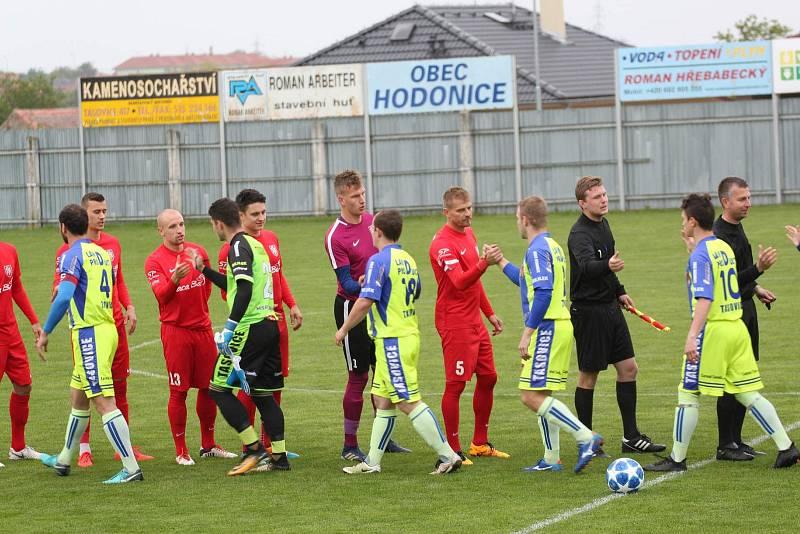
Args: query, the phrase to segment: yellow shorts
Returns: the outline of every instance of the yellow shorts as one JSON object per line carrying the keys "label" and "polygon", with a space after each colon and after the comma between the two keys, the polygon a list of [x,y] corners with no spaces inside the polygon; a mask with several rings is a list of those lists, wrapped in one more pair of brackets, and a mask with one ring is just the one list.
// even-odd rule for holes
{"label": "yellow shorts", "polygon": [[111,369],[118,342],[118,336],[115,324],[111,323],[105,323],[91,327],[72,330],[73,358],[74,365],[70,387],[74,389],[83,390],[88,399],[98,396],[110,397],[114,396],[113,382]]}
{"label": "yellow shorts", "polygon": [[418,383],[417,370],[420,348],[420,335],[413,335],[396,338],[375,338],[376,356],[376,365],[371,392],[377,396],[390,399],[395,404],[402,401],[413,402],[421,400]]}
{"label": "yellow shorts", "polygon": [[522,368],[519,378],[518,389],[523,390],[565,390],[573,344],[573,326],[570,319],[559,319],[557,320],[543,320],[534,333],[528,351],[531,358],[522,361]]}
{"label": "yellow shorts", "polygon": [[683,360],[680,390],[692,393],[700,393],[712,396],[722,396],[724,392],[733,394],[759,390],[763,385],[752,349],[750,337],[746,327],[740,319],[733,321],[708,321],[704,329],[698,337],[699,361],[691,364],[684,355]]}

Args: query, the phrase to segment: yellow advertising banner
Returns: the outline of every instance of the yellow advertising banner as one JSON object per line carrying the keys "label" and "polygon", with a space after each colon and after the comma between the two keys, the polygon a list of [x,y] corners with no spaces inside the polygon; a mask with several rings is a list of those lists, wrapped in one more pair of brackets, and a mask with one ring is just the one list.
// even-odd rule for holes
{"label": "yellow advertising banner", "polygon": [[99,127],[211,122],[219,122],[219,105],[217,73],[212,72],[191,73],[81,79],[81,119],[84,127]]}

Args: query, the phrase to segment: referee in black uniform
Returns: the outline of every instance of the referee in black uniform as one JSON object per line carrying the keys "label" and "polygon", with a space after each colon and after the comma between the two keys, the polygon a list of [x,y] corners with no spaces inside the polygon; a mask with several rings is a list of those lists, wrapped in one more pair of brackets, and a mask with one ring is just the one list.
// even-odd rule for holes
{"label": "referee in black uniform", "polygon": [[608,211],[608,195],[600,177],[584,176],[577,182],[575,192],[582,214],[572,228],[569,237],[571,314],[577,348],[579,372],[578,385],[575,392],[575,405],[578,418],[588,427],[592,429],[593,395],[599,372],[605,370],[610,363],[617,369],[616,395],[623,424],[622,452],[659,452],[665,450],[665,445],[653,443],[651,439],[639,431],[636,420],[636,380],[638,368],[629,331],[620,307],[634,304],[615,274],[624,268],[624,261],[619,258],[609,224],[604,217]]}
{"label": "referee in black uniform", "polygon": [[[746,181],[738,177],[725,177],[718,186],[718,195],[723,211],[713,224],[713,231],[716,237],[726,242],[734,250],[738,275],[737,279],[741,296],[742,318],[749,332],[755,359],[759,360],[759,332],[757,314],[753,297],[755,296],[768,307],[775,301],[775,294],[757,285],[756,279],[775,262],[777,251],[771,247],[764,249],[759,248],[758,258],[754,265],[752,249],[746,235],[741,221],[747,217],[751,204],[751,197],[749,187]],[[719,440],[716,456],[717,460],[741,461],[752,460],[755,454],[762,454],[743,442],[741,435],[746,409],[743,405],[736,401],[734,395],[726,393],[718,398],[717,405]]]}

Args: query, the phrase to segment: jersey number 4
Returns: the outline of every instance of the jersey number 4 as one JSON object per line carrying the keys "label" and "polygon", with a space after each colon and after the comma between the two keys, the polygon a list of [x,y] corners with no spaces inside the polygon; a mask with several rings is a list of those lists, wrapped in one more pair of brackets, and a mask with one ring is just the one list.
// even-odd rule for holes
{"label": "jersey number 4", "polygon": [[108,278],[108,271],[103,269],[102,273],[99,287],[100,291],[104,293],[106,298],[109,298],[110,296],[111,289]]}

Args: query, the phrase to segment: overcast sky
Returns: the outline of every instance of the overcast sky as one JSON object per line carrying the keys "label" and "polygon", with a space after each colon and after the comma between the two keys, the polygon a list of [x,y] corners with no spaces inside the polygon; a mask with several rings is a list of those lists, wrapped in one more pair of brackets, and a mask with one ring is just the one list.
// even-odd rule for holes
{"label": "overcast sky", "polygon": [[[268,55],[290,55],[302,57],[388,17],[416,3],[474,5],[472,1],[435,0],[415,2],[411,0],[263,0],[259,2],[148,0],[121,2],[110,0],[42,0],[26,2],[8,0],[0,9],[0,71],[24,72],[31,68],[50,70],[58,66],[75,66],[88,60],[103,72],[111,72],[114,66],[133,56],[159,54],[207,53],[212,46],[215,53],[257,49]],[[733,23],[751,13],[777,19],[799,32],[800,27],[800,1],[796,0],[660,0],[564,0],[567,22],[641,46],[711,42],[716,31],[733,27]],[[530,8],[532,0],[516,2]]]}

